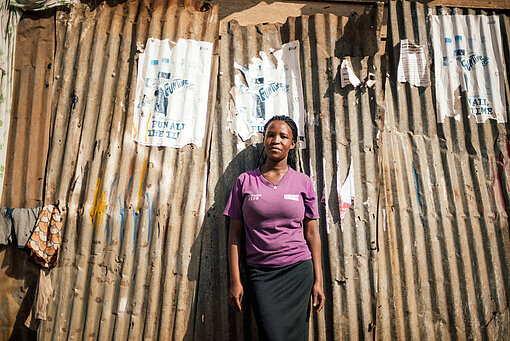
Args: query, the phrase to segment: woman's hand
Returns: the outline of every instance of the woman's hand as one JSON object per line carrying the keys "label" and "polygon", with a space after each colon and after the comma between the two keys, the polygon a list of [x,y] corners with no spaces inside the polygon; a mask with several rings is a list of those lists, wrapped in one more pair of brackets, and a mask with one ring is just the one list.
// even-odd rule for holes
{"label": "woman's hand", "polygon": [[239,260],[243,227],[243,224],[241,220],[230,218],[229,236],[228,245],[228,253],[230,277],[229,305],[235,310],[240,312],[242,308],[243,288],[240,277]]}
{"label": "woman's hand", "polygon": [[325,296],[321,283],[317,282],[316,282],[313,287],[312,291],[313,303],[314,312],[318,313],[322,310],[325,300]]}
{"label": "woman's hand", "polygon": [[235,310],[239,312],[243,311],[242,310],[242,300],[244,292],[244,291],[243,287],[241,283],[233,283],[230,288],[229,297],[229,305]]}
{"label": "woman's hand", "polygon": [[307,218],[305,218],[303,222],[304,233],[305,239],[311,252],[312,256],[312,260],[314,269],[315,283],[312,290],[313,306],[315,312],[320,312],[322,309],[325,301],[325,297],[322,286],[322,279],[321,256],[321,248],[320,235],[318,229],[316,220]]}

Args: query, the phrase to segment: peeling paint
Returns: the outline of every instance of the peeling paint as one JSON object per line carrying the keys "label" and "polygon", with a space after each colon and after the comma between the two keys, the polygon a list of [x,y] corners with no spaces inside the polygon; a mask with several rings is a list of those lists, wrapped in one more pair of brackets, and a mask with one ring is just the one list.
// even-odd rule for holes
{"label": "peeling paint", "polygon": [[133,243],[132,252],[133,254],[135,249],[136,243],[136,239],[138,224],[137,226],[138,216],[138,212],[137,212],[134,207],[132,210],[133,216],[133,237],[132,241]]}
{"label": "peeling paint", "polygon": [[119,203],[119,207],[120,225],[119,232],[120,248],[122,251],[123,239],[123,232],[125,219],[126,211],[126,206],[122,204],[120,194],[118,198]]}
{"label": "peeling paint", "polygon": [[141,175],[139,187],[138,194],[136,209],[136,212],[139,212],[140,208],[141,200],[143,195],[144,189],[144,184],[148,166],[147,162],[147,158],[145,158],[143,164],[142,173]]}
{"label": "peeling paint", "polygon": [[104,174],[104,170],[102,168],[96,182],[93,201],[90,214],[90,221],[92,225],[93,225],[95,229],[102,225],[105,213],[108,205],[105,199],[105,193],[102,189],[102,186]]}
{"label": "peeling paint", "polygon": [[152,205],[150,201],[149,194],[150,193],[146,193],[146,197],[148,208],[149,206],[148,215],[148,230],[147,241],[149,244],[150,240],[151,231],[152,221]]}

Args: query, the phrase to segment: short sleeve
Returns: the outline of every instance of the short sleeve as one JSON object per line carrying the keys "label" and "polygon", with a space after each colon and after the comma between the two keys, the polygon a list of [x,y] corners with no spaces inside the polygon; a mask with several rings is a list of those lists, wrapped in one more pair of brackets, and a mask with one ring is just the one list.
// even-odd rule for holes
{"label": "short sleeve", "polygon": [[242,220],[242,206],[243,202],[242,185],[242,181],[240,176],[236,181],[232,189],[227,203],[225,209],[223,213],[224,215],[235,219]]}
{"label": "short sleeve", "polygon": [[303,198],[305,209],[305,217],[309,218],[310,219],[318,219],[319,217],[316,197],[315,192],[312,181],[309,177],[307,177],[305,185],[305,190],[303,194]]}

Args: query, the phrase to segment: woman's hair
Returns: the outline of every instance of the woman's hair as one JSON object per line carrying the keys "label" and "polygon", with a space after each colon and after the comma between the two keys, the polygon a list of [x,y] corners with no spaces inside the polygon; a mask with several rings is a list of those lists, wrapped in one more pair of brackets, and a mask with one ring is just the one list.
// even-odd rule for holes
{"label": "woman's hair", "polygon": [[[286,123],[290,127],[292,134],[292,138],[296,145],[294,149],[289,150],[287,162],[293,169],[296,169],[297,162],[297,158],[296,151],[298,140],[298,132],[296,123],[289,117],[284,115],[277,115],[268,120],[264,127],[263,135],[265,139],[267,129],[271,122],[276,121],[281,121]],[[262,166],[267,160],[267,156],[263,147],[261,153],[259,157],[258,167]]]}

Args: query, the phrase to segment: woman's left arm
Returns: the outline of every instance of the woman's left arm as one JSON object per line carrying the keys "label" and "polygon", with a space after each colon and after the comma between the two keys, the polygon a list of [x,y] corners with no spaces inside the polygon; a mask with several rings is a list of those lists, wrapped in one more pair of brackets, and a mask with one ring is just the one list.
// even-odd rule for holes
{"label": "woman's left arm", "polygon": [[312,292],[313,301],[313,305],[315,312],[319,312],[322,308],[324,304],[325,298],[322,285],[322,278],[321,255],[321,244],[320,235],[318,230],[317,221],[314,219],[305,218],[303,222],[304,236],[312,255],[312,260],[314,269],[315,281]]}

